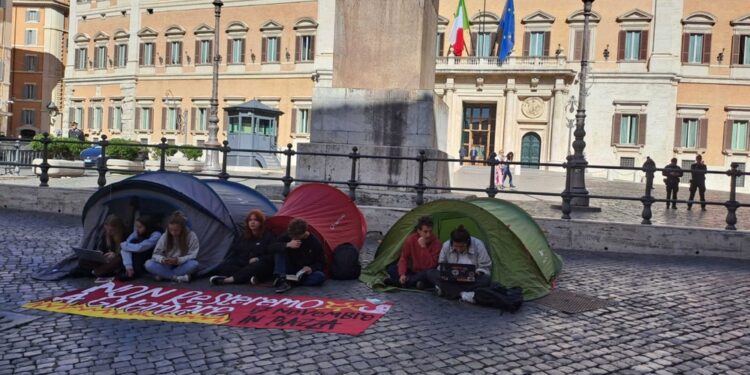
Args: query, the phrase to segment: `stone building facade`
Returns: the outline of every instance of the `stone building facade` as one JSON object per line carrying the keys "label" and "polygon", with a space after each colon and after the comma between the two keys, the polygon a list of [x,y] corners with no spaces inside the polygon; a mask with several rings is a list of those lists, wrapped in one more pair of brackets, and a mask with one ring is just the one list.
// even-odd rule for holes
{"label": "stone building facade", "polygon": [[[687,166],[701,153],[711,169],[727,169],[733,161],[746,165],[750,146],[750,4],[743,0],[708,2],[700,0],[634,0],[626,2],[599,0],[594,2],[589,51],[591,63],[587,97],[586,156],[591,164],[641,165],[649,155],[661,167],[674,157]],[[461,148],[474,149],[484,158],[492,152],[513,152],[519,161],[562,162],[571,150],[583,35],[582,3],[577,0],[527,0],[515,2],[515,47],[509,59],[499,64],[491,46],[505,1],[490,1],[466,0],[470,21],[469,56],[454,57],[447,42],[457,1],[445,0],[440,1],[434,89],[449,107],[447,131],[438,135],[439,147],[455,157]],[[153,142],[164,136],[176,143],[201,144],[207,137],[204,112],[210,96],[210,50],[213,37],[213,6],[203,1],[92,0],[78,2],[71,7],[70,47],[66,62],[65,122],[78,121],[93,138],[106,134]],[[224,2],[221,28],[220,109],[254,98],[285,113],[278,122],[278,145],[308,141],[313,87],[330,87],[332,36],[319,34],[317,25],[336,21],[327,9],[333,1],[241,0]],[[641,173],[620,173],[591,169],[590,174],[639,181]],[[728,189],[727,177],[709,177],[709,188]],[[226,137],[224,119],[220,117],[220,140]],[[739,191],[750,191],[750,186],[741,181]]]}

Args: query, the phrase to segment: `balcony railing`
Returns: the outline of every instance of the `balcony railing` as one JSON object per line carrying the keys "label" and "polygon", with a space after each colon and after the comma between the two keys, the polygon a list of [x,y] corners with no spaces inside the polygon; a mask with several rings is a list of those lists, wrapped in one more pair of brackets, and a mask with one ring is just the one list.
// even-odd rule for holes
{"label": "balcony railing", "polygon": [[452,56],[436,58],[436,66],[437,70],[464,69],[501,69],[505,70],[524,69],[564,69],[566,66],[566,60],[565,56],[554,56],[531,57],[523,56],[511,56],[502,61],[496,56],[481,57],[473,56],[466,56],[456,57]]}

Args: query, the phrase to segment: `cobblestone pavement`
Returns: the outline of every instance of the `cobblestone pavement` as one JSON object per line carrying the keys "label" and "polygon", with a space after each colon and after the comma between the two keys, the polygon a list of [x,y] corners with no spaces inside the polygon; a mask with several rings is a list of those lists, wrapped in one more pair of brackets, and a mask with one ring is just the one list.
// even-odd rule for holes
{"label": "cobblestone pavement", "polygon": [[[23,303],[57,295],[65,291],[92,285],[92,280],[68,279],[57,282],[39,282],[30,278],[30,273],[63,257],[82,234],[79,217],[0,210],[0,310],[42,316],[33,322],[0,333],[0,374],[133,374],[322,373],[375,373],[632,374],[750,374],[750,329],[747,312],[750,308],[750,261],[622,255],[579,252],[561,252],[566,264],[558,283],[561,288],[615,301],[610,307],[571,316],[530,302],[515,314],[501,314],[495,310],[440,299],[423,293],[376,294],[357,281],[343,282],[330,281],[322,288],[294,288],[292,294],[359,299],[374,297],[395,302],[394,308],[359,337],[308,332],[235,328],[208,325],[102,319],[21,309]],[[221,287],[232,292],[271,293],[265,288]],[[206,279],[189,283],[188,288],[207,289]],[[366,261],[373,253],[371,245],[365,253]]]}

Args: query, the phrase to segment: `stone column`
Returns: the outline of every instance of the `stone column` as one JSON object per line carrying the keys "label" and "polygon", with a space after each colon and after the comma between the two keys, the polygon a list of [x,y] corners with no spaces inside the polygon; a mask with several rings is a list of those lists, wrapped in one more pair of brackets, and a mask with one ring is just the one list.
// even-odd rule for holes
{"label": "stone column", "polygon": [[557,79],[553,91],[553,102],[552,121],[550,125],[550,134],[549,139],[550,143],[547,148],[550,152],[548,161],[555,163],[560,163],[564,162],[567,155],[567,131],[565,113],[565,92],[566,94],[564,79]]}
{"label": "stone column", "polygon": [[505,90],[505,108],[503,130],[503,149],[504,155],[511,151],[520,158],[520,150],[514,150],[516,139],[517,128],[516,117],[517,95],[515,83],[515,79],[509,77]]}

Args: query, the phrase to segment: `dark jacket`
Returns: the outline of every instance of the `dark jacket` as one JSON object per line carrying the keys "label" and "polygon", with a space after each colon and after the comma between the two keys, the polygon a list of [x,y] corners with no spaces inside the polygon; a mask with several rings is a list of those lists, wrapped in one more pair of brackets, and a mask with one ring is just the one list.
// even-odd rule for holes
{"label": "dark jacket", "polygon": [[275,242],[275,238],[270,231],[265,231],[260,238],[247,238],[242,234],[236,237],[230,248],[232,260],[242,264],[248,264],[250,259],[257,257],[259,260],[270,263],[273,263],[273,254],[271,248],[272,244]]}
{"label": "dark jacket", "polygon": [[297,249],[286,248],[286,244],[291,241],[291,237],[287,233],[278,238],[276,242],[271,245],[272,252],[276,254],[285,253],[287,257],[287,262],[294,267],[288,271],[294,272],[308,265],[314,271],[324,271],[326,261],[323,248],[320,242],[315,236],[311,234],[305,239],[301,241],[301,246]]}
{"label": "dark jacket", "polygon": [[664,167],[664,169],[661,174],[666,177],[664,182],[669,185],[679,185],[679,180],[683,175],[683,170],[677,165],[669,164]]}
{"label": "dark jacket", "polygon": [[699,186],[705,184],[705,176],[707,169],[706,164],[693,163],[691,166],[691,184]]}

